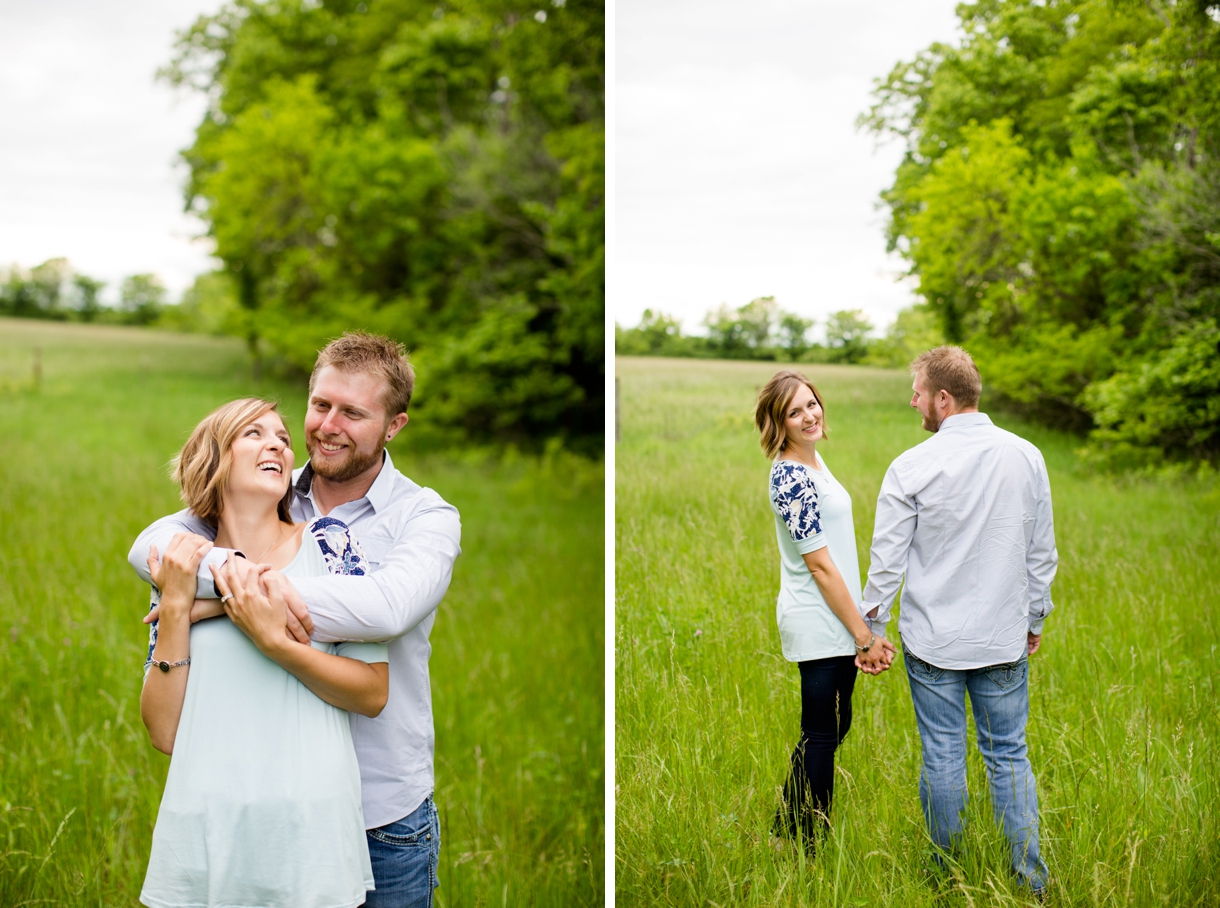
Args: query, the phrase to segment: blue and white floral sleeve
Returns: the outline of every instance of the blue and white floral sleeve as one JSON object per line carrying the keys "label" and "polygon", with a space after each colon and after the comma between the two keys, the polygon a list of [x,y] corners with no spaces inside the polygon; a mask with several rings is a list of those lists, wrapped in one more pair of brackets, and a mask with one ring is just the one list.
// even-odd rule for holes
{"label": "blue and white floral sleeve", "polygon": [[322,553],[327,567],[331,574],[361,576],[368,574],[368,561],[345,523],[335,518],[327,517],[319,517],[311,521],[307,526],[307,530],[317,542]]}
{"label": "blue and white floral sleeve", "polygon": [[[322,553],[329,572],[336,575],[361,576],[368,574],[370,569],[366,558],[346,524],[338,519],[327,517],[319,517],[309,522],[306,530],[316,541]],[[368,663],[389,663],[387,644],[361,641],[344,641],[336,643],[336,654]]]}
{"label": "blue and white floral sleeve", "polygon": [[[144,666],[144,671],[147,672],[151,664],[157,640],[158,630],[158,623],[155,619],[150,625],[149,630],[149,642],[148,649]],[[150,611],[160,604],[160,592],[156,587],[152,587],[151,592]]]}
{"label": "blue and white floral sleeve", "polygon": [[770,480],[770,497],[773,509],[785,524],[798,552],[803,555],[826,546],[828,542],[822,531],[819,495],[813,479],[803,466],[791,462],[781,461],[773,465]]}

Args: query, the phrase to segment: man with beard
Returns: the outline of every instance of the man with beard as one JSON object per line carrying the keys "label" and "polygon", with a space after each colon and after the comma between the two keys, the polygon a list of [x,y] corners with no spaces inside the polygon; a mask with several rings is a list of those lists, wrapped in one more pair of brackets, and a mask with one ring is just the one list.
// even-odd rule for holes
{"label": "man with beard", "polygon": [[[293,519],[299,522],[326,515],[347,524],[372,568],[368,576],[326,576],[267,584],[265,594],[285,607],[289,631],[301,642],[388,641],[390,689],[387,705],[376,719],[351,714],[352,734],[361,771],[363,808],[376,887],[365,906],[431,906],[436,879],[441,833],[432,797],[434,740],[428,669],[429,635],[437,607],[446,592],[460,548],[459,513],[432,490],[420,487],[395,469],[385,446],[406,425],[415,376],[401,345],[373,334],[351,333],[333,341],[319,354],[310,382],[304,430],[309,462],[293,473]],[[218,567],[220,584],[242,605],[252,576],[264,571],[240,554],[214,548],[201,564],[194,621],[224,614],[210,566]],[[150,546],[164,552],[175,534],[183,531],[214,539],[216,529],[185,510],[155,522],[138,537],[128,557],[132,566],[147,583]],[[155,609],[145,621],[155,622]]]}
{"label": "man with beard", "polygon": [[995,426],[978,408],[982,380],[971,356],[959,347],[942,346],[922,354],[912,364],[914,406],[932,438],[898,456],[885,475],[878,499],[868,581],[860,609],[880,639],[901,585],[902,597],[899,631],[922,747],[920,797],[930,837],[939,849],[951,849],[959,842],[966,803],[967,692],[990,783],[994,814],[1010,844],[1012,867],[1020,883],[1042,896],[1047,883],[1047,867],[1039,855],[1037,794],[1024,736],[1029,709],[1028,658],[1039,650],[1045,617],[1051,611],[1050,586],[1058,566],[1046,463],[1035,445]]}

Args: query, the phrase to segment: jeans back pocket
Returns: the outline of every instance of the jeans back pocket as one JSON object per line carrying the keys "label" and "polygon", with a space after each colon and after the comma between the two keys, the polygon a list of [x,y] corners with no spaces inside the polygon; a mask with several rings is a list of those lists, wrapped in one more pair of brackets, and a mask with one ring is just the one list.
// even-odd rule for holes
{"label": "jeans back pocket", "polygon": [[987,677],[1002,690],[1007,690],[1023,681],[1028,664],[1026,657],[1022,658],[1013,662],[994,665],[986,669]]}
{"label": "jeans back pocket", "polygon": [[943,675],[945,670],[924,661],[909,651],[904,650],[904,657],[908,662],[911,671],[918,676],[930,681],[936,681]]}

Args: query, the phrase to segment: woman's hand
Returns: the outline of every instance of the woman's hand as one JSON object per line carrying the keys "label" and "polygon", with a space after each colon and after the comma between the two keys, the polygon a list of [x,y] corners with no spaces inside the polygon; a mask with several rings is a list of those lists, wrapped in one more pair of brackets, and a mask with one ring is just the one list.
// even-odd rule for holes
{"label": "woman's hand", "polygon": [[855,661],[857,668],[867,674],[878,675],[891,667],[896,650],[893,644],[884,637],[876,637],[867,654],[858,650]]}
{"label": "woman's hand", "polygon": [[182,532],[174,535],[163,557],[154,545],[150,549],[148,564],[151,578],[161,593],[161,612],[187,615],[194,602],[197,585],[197,572],[204,556],[214,546],[213,542],[195,534]]}
{"label": "woman's hand", "polygon": [[276,651],[294,641],[287,627],[286,611],[282,596],[271,596],[263,579],[265,574],[271,570],[268,566],[255,564],[231,554],[222,567],[210,566],[226,612],[235,625],[247,635],[263,653],[274,659]]}

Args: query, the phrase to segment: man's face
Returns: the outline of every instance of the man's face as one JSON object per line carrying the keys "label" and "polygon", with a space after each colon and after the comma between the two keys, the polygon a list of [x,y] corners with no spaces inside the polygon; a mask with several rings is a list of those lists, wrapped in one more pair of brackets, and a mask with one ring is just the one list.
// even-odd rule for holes
{"label": "man's face", "polygon": [[380,465],[385,444],[408,420],[405,413],[388,420],[382,400],[384,382],[378,377],[365,373],[349,373],[328,365],[318,373],[309,400],[304,426],[307,451],[315,474],[333,482],[347,482]]}
{"label": "man's face", "polygon": [[934,396],[927,390],[923,373],[921,373],[914,378],[912,386],[913,390],[911,404],[920,414],[922,418],[922,428],[933,433],[938,431],[942,416],[937,412],[936,399],[939,395]]}

